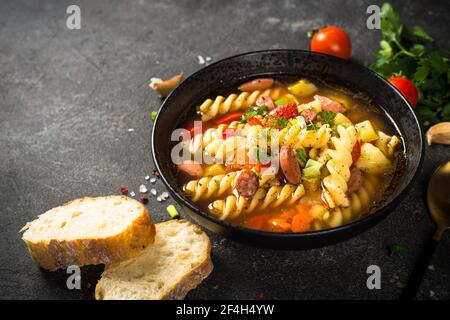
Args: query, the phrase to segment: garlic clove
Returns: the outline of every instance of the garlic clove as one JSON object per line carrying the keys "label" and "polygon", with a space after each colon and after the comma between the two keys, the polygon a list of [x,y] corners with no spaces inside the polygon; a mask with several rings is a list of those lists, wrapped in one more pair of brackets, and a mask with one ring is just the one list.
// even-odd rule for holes
{"label": "garlic clove", "polygon": [[161,78],[151,78],[150,82],[149,87],[159,93],[161,97],[165,97],[169,95],[180,83],[182,79],[183,73],[182,71],[180,74],[176,75],[171,78],[166,80],[162,80]]}
{"label": "garlic clove", "polygon": [[429,128],[429,129],[426,134],[428,144],[431,145],[432,143],[439,144],[445,144],[450,145],[450,122],[441,122]]}

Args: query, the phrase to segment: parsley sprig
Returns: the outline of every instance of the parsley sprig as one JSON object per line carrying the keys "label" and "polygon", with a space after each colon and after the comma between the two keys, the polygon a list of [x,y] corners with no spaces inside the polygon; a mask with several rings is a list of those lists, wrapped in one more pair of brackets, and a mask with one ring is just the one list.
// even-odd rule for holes
{"label": "parsley sprig", "polygon": [[254,117],[258,115],[265,115],[267,114],[269,110],[267,106],[266,105],[262,105],[258,107],[251,107],[247,109],[244,115],[242,115],[242,120],[241,118],[240,123],[247,123],[247,119],[250,118]]}
{"label": "parsley sprig", "polygon": [[424,31],[420,26],[408,27],[402,23],[398,14],[389,3],[384,3],[381,10],[381,30],[382,38],[376,60],[371,66],[374,71],[387,78],[394,76],[403,76],[413,81],[418,90],[420,95],[416,112],[423,125],[428,126],[443,121],[450,121],[450,62],[448,58],[448,51],[444,52],[437,47],[433,38]]}
{"label": "parsley sprig", "polygon": [[318,112],[317,115],[318,119],[324,124],[328,124],[331,127],[333,127],[334,123],[334,119],[336,115],[334,112],[328,111],[320,111],[322,112]]}

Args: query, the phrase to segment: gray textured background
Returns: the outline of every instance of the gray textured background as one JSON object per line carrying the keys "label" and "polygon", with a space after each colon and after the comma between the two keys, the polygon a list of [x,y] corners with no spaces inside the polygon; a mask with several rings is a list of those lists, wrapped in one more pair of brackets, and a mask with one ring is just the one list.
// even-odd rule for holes
{"label": "gray textured background", "polygon": [[[197,61],[197,55],[210,56],[215,61],[234,54],[252,50],[272,48],[308,48],[308,40],[305,35],[308,30],[326,24],[335,24],[347,29],[353,41],[353,58],[371,62],[379,40],[379,32],[365,29],[366,7],[376,1],[257,1],[0,1],[0,180],[0,298],[78,299],[90,297],[101,267],[90,267],[83,270],[83,291],[66,290],[64,272],[48,273],[33,264],[17,232],[25,223],[46,210],[74,198],[118,193],[121,184],[135,191],[153,167],[150,151],[151,111],[157,110],[161,102],[147,86],[152,76],[168,77],[182,70],[188,75],[202,67]],[[212,258],[216,268],[211,276],[187,296],[192,299],[226,298],[329,299],[394,299],[399,297],[421,246],[433,229],[423,201],[424,187],[429,176],[436,166],[450,157],[448,147],[434,146],[427,149],[422,173],[408,196],[388,218],[370,231],[341,244],[309,251],[277,251],[253,248],[210,234],[213,243]],[[449,49],[447,1],[395,1],[394,5],[406,22],[420,24],[445,47]],[[440,244],[432,262],[434,269],[427,272],[420,293],[420,298],[450,298],[450,238],[447,234]],[[66,8],[73,3],[81,5],[82,30],[69,30],[65,28]],[[373,263],[382,268],[382,289],[370,291],[366,287],[366,268]],[[152,199],[147,206],[156,221],[168,220],[165,208],[173,199],[161,204]],[[385,247],[389,244],[401,244],[408,248],[408,254],[400,257],[388,257]],[[155,187],[163,192],[164,186],[159,180]]]}

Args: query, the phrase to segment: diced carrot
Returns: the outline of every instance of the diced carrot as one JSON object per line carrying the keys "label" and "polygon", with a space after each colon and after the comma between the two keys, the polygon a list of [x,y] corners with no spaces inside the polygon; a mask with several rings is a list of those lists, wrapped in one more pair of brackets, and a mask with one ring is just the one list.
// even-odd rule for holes
{"label": "diced carrot", "polygon": [[292,209],[285,211],[279,216],[282,218],[288,221],[294,217],[294,216],[298,214],[298,213],[295,209]]}
{"label": "diced carrot", "polygon": [[312,220],[312,216],[311,216],[308,211],[307,213],[300,213],[296,215],[292,218],[291,229],[294,232],[303,232],[309,230]]}
{"label": "diced carrot", "polygon": [[244,162],[243,164],[239,164],[234,162],[232,163],[228,163],[226,166],[226,171],[227,173],[235,171],[244,169],[248,169],[250,170],[254,167],[255,167],[259,170],[258,164],[252,164],[250,163],[250,159],[246,153],[245,157]]}
{"label": "diced carrot", "polygon": [[310,206],[308,205],[302,204],[298,204],[297,203],[296,208],[297,213],[302,214],[309,214]]}
{"label": "diced carrot", "polygon": [[292,225],[285,220],[280,218],[273,218],[268,221],[268,225],[269,225],[271,231],[278,232],[286,232],[290,230]]}
{"label": "diced carrot", "polygon": [[257,214],[250,217],[245,221],[244,225],[250,228],[261,230],[263,229],[264,225],[267,221],[268,219],[268,215],[266,214]]}
{"label": "diced carrot", "polygon": [[228,124],[234,121],[241,119],[241,118],[244,113],[245,112],[233,112],[235,113],[230,113],[222,117],[212,121],[216,125],[224,124]]}

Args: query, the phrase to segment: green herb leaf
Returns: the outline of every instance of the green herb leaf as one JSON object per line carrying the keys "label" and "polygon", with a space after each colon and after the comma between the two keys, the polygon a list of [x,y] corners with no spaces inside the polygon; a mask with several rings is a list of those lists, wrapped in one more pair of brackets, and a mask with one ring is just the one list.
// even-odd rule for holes
{"label": "green herb leaf", "polygon": [[430,70],[428,66],[425,63],[417,68],[415,74],[414,72],[413,81],[417,84],[421,84],[426,79],[428,75]]}
{"label": "green herb leaf", "polygon": [[306,126],[306,130],[308,131],[317,130],[320,128],[316,125],[314,124],[310,124]]}
{"label": "green herb leaf", "polygon": [[313,37],[315,33],[316,33],[321,29],[315,29],[311,30],[307,32],[307,36],[308,38],[312,38]]}
{"label": "green herb leaf", "polygon": [[387,246],[388,254],[390,256],[396,256],[394,255],[402,256],[406,255],[408,253],[408,249],[405,246],[397,244],[395,244]]}
{"label": "green herb leaf", "polygon": [[151,118],[152,122],[154,122],[158,114],[158,112],[157,111],[153,111],[151,114]]}
{"label": "green herb leaf", "polygon": [[426,127],[442,121],[448,121],[449,117],[448,105],[450,101],[450,63],[447,50],[445,54],[435,46],[433,38],[424,31],[420,26],[408,27],[402,23],[398,14],[389,3],[384,3],[381,9],[381,36],[380,49],[376,55],[376,59],[370,68],[384,77],[403,76],[413,81],[419,92],[419,101],[415,111],[421,122]]}
{"label": "green herb leaf", "polygon": [[317,113],[318,119],[324,124],[328,124],[331,128],[334,124],[334,119],[336,115],[334,112],[330,111],[322,111]]}
{"label": "green herb leaf", "polygon": [[267,106],[266,105],[262,105],[257,108],[253,108],[251,107],[247,109],[244,115],[242,115],[242,120],[241,118],[240,123],[247,123],[247,119],[250,118],[254,117],[258,115],[263,115],[267,114],[269,110]]}
{"label": "green herb leaf", "polygon": [[295,150],[298,158],[299,158],[301,166],[304,167],[306,164],[308,156],[305,149],[303,148]]}
{"label": "green herb leaf", "polygon": [[382,40],[380,43],[381,50],[378,51],[378,55],[387,59],[389,59],[393,54],[393,50],[388,41]]}
{"label": "green herb leaf", "polygon": [[421,57],[426,51],[426,47],[420,44],[414,44],[410,49],[410,51],[413,55],[417,57]]}
{"label": "green herb leaf", "polygon": [[425,32],[424,29],[419,26],[416,26],[412,28],[412,34],[417,37],[428,41],[432,42],[435,40]]}
{"label": "green herb leaf", "polygon": [[289,123],[289,119],[284,118],[280,117],[272,117],[268,120],[270,120],[270,124],[272,128],[276,128],[281,129],[285,128]]}

